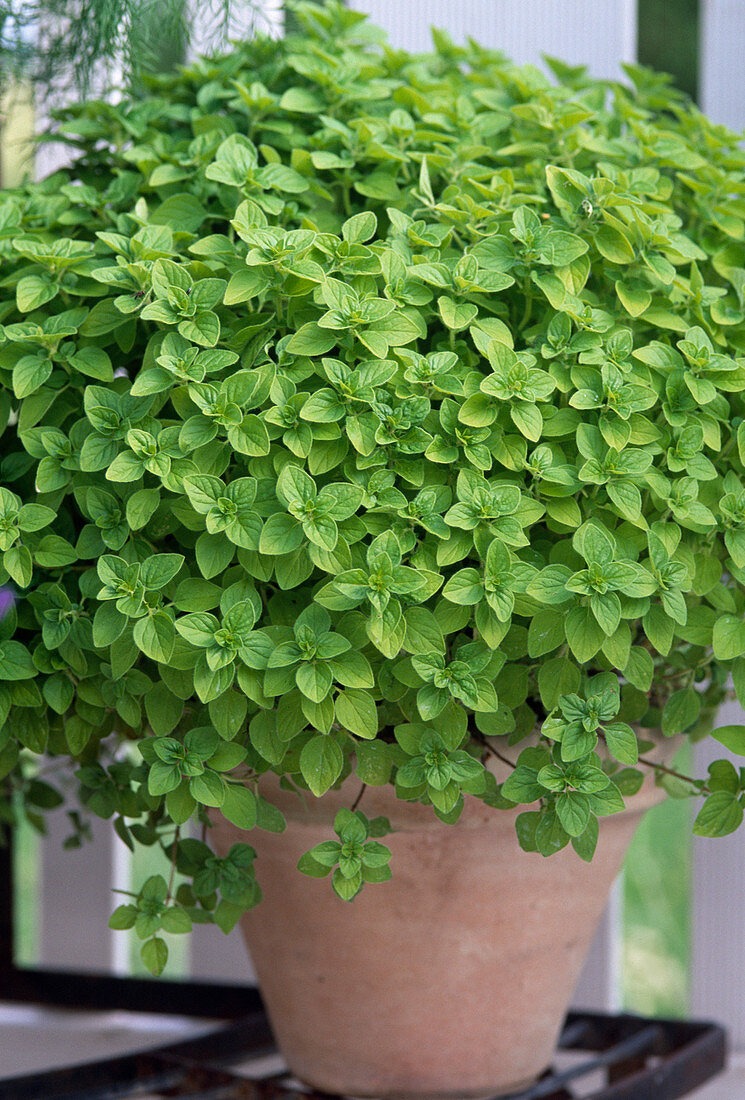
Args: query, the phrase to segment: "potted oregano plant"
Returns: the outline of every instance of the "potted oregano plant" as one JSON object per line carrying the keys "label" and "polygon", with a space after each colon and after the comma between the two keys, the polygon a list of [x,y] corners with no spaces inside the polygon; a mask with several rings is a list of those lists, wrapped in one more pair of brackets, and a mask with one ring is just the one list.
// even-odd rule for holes
{"label": "potted oregano plant", "polygon": [[[553,79],[437,33],[431,55],[389,50],[361,16],[339,4],[295,6],[301,34],[250,41],[228,55],[149,81],[146,97],[81,104],[57,113],[57,135],[73,149],[72,167],[0,197],[0,562],[0,761],[6,821],[59,803],[63,784],[36,773],[42,755],[74,781],[77,809],[111,819],[124,844],[162,844],[172,861],[171,879],[155,875],[112,916],[113,927],[136,929],[148,967],[160,974],[168,957],[165,936],[211,920],[228,932],[243,915],[269,1009],[292,1069],[315,1086],[360,1095],[487,1095],[532,1077],[545,1065],[598,914],[640,811],[664,793],[704,796],[694,831],[707,837],[733,831],[743,819],[743,776],[722,760],[703,779],[679,774],[668,759],[680,736],[706,736],[730,678],[745,698],[745,327],[745,188],[738,136],[710,123],[661,77],[627,65],[630,84],[600,82],[552,60]],[[745,755],[745,728],[728,726],[713,735]]]}

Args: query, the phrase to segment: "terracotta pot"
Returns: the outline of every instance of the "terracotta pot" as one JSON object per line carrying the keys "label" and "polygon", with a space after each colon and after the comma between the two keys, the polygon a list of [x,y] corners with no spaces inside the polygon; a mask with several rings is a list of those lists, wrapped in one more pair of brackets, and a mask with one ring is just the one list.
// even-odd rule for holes
{"label": "terracotta pot", "polygon": [[260,905],[244,917],[242,925],[279,1047],[294,1075],[319,1090],[359,1097],[403,1098],[492,1096],[522,1088],[550,1064],[567,1007],[611,887],[643,811],[660,799],[662,793],[648,783],[626,812],[601,820],[598,848],[592,864],[583,863],[570,848],[548,859],[520,851],[513,824],[518,811],[496,811],[469,797],[457,826],[440,824],[429,807],[397,801],[390,787],[366,789],[360,807],[370,817],[384,813],[398,830],[383,840],[391,848],[393,877],[387,884],[366,886],[352,903],[341,902],[332,892],[329,879],[309,879],[295,869],[300,855],[331,834],[331,824],[338,807],[352,805],[360,784],[353,778],[318,801],[310,795],[306,805],[267,775],[262,791],[287,815],[288,827],[282,836],[254,830],[249,837],[222,819],[211,831],[213,846],[224,854],[233,842],[248,839],[258,852],[257,873],[264,896]]}

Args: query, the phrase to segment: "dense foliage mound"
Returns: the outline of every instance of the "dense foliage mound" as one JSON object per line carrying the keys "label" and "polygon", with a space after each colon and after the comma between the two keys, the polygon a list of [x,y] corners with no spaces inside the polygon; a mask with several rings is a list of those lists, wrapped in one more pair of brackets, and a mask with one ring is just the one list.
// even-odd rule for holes
{"label": "dense foliage mound", "polygon": [[[126,842],[163,843],[192,882],[174,899],[158,877],[114,921],[138,927],[154,970],[163,966],[164,944],[152,934],[213,916],[227,929],[258,895],[247,845],[219,861],[196,839],[171,847],[175,828],[210,806],[243,827],[282,828],[281,815],[256,793],[255,777],[269,768],[317,797],[353,771],[362,785],[394,782],[401,798],[427,801],[446,822],[457,820],[466,791],[498,807],[541,802],[517,820],[522,846],[549,854],[571,842],[584,859],[594,851],[598,816],[617,811],[641,783],[636,726],[703,735],[730,675],[745,694],[745,181],[736,135],[712,124],[657,76],[628,67],[633,87],[596,81],[553,61],[554,81],[472,44],[458,48],[439,33],[428,56],[393,50],[353,11],[299,4],[302,35],[250,41],[228,56],[152,81],[148,98],[83,104],[62,113],[58,131],[77,153],[73,167],[0,198],[1,580],[17,599],[0,625],[0,768],[9,802],[21,792],[31,813],[57,801],[56,788],[35,775],[38,754],[72,759],[82,804],[110,818]],[[349,811],[336,822],[340,837],[300,861],[308,873],[329,873],[343,898],[388,875],[381,824]],[[696,829],[711,836],[741,822],[741,777],[721,761],[706,782],[663,777],[676,792],[707,794]],[[492,751],[517,767],[501,788],[484,765]],[[743,751],[745,731],[730,726],[719,738]]]}

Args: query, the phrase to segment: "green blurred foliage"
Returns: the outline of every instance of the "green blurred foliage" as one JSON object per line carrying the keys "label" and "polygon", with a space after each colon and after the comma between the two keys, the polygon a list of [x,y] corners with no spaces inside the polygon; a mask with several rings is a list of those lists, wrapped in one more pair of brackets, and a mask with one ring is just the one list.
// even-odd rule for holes
{"label": "green blurred foliage", "polygon": [[641,64],[670,73],[674,78],[676,86],[696,100],[698,85],[699,0],[638,0],[638,59]]}
{"label": "green blurred foliage", "polygon": [[[660,1017],[683,1017],[688,1014],[690,990],[689,977],[691,950],[690,892],[691,886],[690,801],[670,799],[650,811],[644,818],[630,848],[625,862],[622,943],[622,1003],[625,1010]],[[686,774],[691,765],[691,749],[687,746],[676,757],[675,766]]]}

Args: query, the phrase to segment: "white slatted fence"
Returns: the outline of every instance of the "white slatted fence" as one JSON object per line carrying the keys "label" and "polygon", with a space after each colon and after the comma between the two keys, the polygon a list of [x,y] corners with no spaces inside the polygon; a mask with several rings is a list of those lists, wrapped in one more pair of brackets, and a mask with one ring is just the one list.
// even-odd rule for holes
{"label": "white slatted fence", "polygon": [[745,4],[740,0],[701,0],[700,83],[700,100],[702,109],[716,120],[739,132],[745,130],[745,70],[742,63],[745,52]]}
{"label": "white slatted fence", "polygon": [[470,0],[374,0],[350,0],[349,6],[369,14],[372,20],[386,30],[394,46],[414,51],[427,50],[431,45],[430,26],[444,28],[458,43],[471,36],[485,46],[501,50],[518,63],[540,63],[541,54],[549,54],[572,64],[587,64],[595,76],[608,78],[620,76],[619,63],[636,59],[636,0]]}
{"label": "white slatted fence", "polygon": [[[696,1017],[715,1019],[727,1028],[733,1049],[745,1053],[745,874],[745,829],[741,829],[727,838],[694,838],[693,849],[691,1011]],[[706,776],[707,764],[716,759],[729,758],[739,770],[744,761],[734,756],[717,743],[710,740],[697,745],[695,752],[696,775]],[[724,725],[745,723],[742,709],[734,703],[723,708],[721,719]]]}

